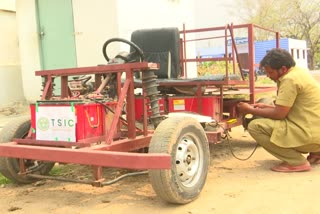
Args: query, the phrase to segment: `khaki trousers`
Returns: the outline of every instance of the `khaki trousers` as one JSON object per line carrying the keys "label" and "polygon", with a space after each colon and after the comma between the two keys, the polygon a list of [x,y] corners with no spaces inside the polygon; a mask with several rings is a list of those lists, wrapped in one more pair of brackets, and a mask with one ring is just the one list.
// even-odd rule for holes
{"label": "khaki trousers", "polygon": [[320,155],[320,144],[307,144],[303,146],[290,148],[284,148],[274,144],[270,140],[274,128],[273,126],[274,122],[270,119],[260,118],[262,119],[256,119],[250,122],[248,127],[248,131],[252,137],[256,140],[256,142],[260,145],[271,154],[277,158],[293,166],[301,165],[306,162],[306,158],[301,154],[308,153],[312,152],[314,154]]}

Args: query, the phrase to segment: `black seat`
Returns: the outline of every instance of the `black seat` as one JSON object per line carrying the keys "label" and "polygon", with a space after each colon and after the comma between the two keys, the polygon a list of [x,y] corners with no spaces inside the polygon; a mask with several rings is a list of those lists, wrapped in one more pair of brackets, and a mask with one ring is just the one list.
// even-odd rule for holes
{"label": "black seat", "polygon": [[[181,75],[180,60],[180,43],[179,32],[178,28],[160,28],[158,29],[149,29],[137,30],[132,33],[131,37],[131,41],[141,48],[144,53],[146,61],[151,62],[160,63],[160,69],[155,73],[159,79],[166,79],[177,78]],[[139,74],[136,75],[139,77]]]}

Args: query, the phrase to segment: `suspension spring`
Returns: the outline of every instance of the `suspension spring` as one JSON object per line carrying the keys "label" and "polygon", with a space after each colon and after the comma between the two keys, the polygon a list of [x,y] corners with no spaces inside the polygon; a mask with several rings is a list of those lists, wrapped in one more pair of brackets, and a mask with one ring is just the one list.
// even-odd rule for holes
{"label": "suspension spring", "polygon": [[163,118],[160,114],[160,109],[158,101],[159,100],[158,96],[160,92],[158,90],[158,84],[156,83],[157,77],[154,73],[154,71],[153,70],[150,70],[142,72],[142,84],[144,89],[146,93],[146,95],[149,99],[149,103],[150,107],[151,115],[150,119],[154,126],[157,127],[162,120],[163,120]]}

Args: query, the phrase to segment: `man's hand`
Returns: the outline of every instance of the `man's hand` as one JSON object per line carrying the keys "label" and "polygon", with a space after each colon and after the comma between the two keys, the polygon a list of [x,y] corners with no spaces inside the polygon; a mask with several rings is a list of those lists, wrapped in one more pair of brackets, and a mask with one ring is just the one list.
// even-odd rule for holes
{"label": "man's hand", "polygon": [[291,107],[276,105],[274,106],[262,103],[257,103],[252,105],[247,103],[241,102],[237,105],[237,107],[239,112],[245,115],[247,114],[251,114],[257,116],[274,119],[284,119],[288,114],[291,108]]}
{"label": "man's hand", "polygon": [[251,111],[254,107],[254,106],[244,102],[241,102],[237,104],[238,111],[243,114],[249,114],[253,113]]}

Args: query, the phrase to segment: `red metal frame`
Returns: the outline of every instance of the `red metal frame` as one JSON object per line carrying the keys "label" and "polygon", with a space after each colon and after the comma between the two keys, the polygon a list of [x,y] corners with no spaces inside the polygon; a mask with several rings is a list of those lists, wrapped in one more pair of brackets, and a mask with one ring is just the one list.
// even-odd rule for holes
{"label": "red metal frame", "polygon": [[[167,169],[171,168],[171,158],[169,154],[154,154],[129,153],[129,151],[134,151],[148,146],[152,137],[153,130],[148,130],[148,125],[147,100],[145,90],[143,93],[143,130],[136,128],[135,123],[135,110],[134,79],[133,75],[135,71],[139,71],[143,72],[151,69],[159,69],[159,65],[154,63],[142,62],[137,63],[115,64],[89,67],[36,71],[35,74],[44,78],[45,83],[43,92],[40,103],[54,98],[53,91],[53,79],[61,76],[61,95],[59,99],[71,101],[78,98],[72,98],[70,90],[68,86],[68,76],[90,74],[95,75],[95,89],[97,90],[102,83],[101,77],[107,74],[116,73],[118,99],[114,110],[112,120],[108,124],[104,126],[103,135],[99,135],[88,138],[82,139],[74,143],[38,140],[34,139],[31,130],[25,139],[14,139],[14,142],[0,144],[0,156],[24,159],[31,159],[58,162],[69,163],[85,164],[94,166],[94,175],[97,180],[101,179],[101,167],[113,167],[137,169]],[[242,80],[229,80],[229,76],[228,66],[226,66],[226,80],[217,81],[160,82],[159,86],[163,87],[186,86],[191,86],[196,87],[195,99],[197,99],[197,107],[192,106],[201,113],[206,105],[201,102],[205,100],[201,90],[203,86],[210,87],[215,86],[219,90],[215,99],[220,99],[215,103],[218,103],[220,111],[216,121],[220,123],[220,127],[215,131],[206,131],[207,136],[210,143],[216,143],[220,141],[225,129],[229,129],[235,126],[241,125],[241,116],[237,114],[236,105],[239,100],[224,100],[224,88],[241,84],[240,90],[244,87],[249,89],[250,98],[249,102],[253,103],[255,99],[255,95],[259,90],[255,87],[254,78],[254,27],[263,28],[250,24],[244,25],[229,25],[221,27],[186,30],[183,25],[181,44],[181,59],[182,71],[186,79],[187,75],[187,62],[224,61],[228,64],[231,60],[234,66],[239,60],[237,57],[238,54],[234,39],[234,29],[248,29],[249,63],[249,81],[244,80],[243,74],[241,73]],[[200,59],[195,58],[191,59],[186,58],[187,43],[204,39],[187,40],[187,34],[192,33],[206,32],[209,31],[222,31],[223,35],[221,37],[225,39],[226,52],[225,57]],[[228,56],[227,40],[231,36],[232,46],[232,57]],[[126,102],[126,122],[121,117],[121,115],[124,102]],[[125,131],[119,129],[119,124],[125,123],[127,128]],[[260,92],[270,91],[275,89],[265,87],[260,89]],[[279,47],[279,34],[275,32],[277,40],[277,47]],[[237,119],[235,123],[228,123],[227,121],[234,118]],[[122,84],[121,77],[125,73],[125,80]],[[226,117],[223,115],[224,111],[230,114]],[[25,171],[24,166],[21,166],[21,172]]]}
{"label": "red metal frame", "polygon": [[[116,73],[120,74],[125,73],[126,79],[121,88],[121,78],[117,78],[119,87],[118,91],[118,101],[114,113],[110,127],[105,126],[104,135],[78,141],[74,143],[36,140],[29,136],[24,139],[17,139],[13,142],[4,144],[0,144],[0,156],[11,157],[59,162],[84,164],[101,166],[138,169],[167,169],[171,167],[171,157],[167,154],[151,154],[129,153],[127,151],[133,151],[145,147],[149,145],[152,133],[148,131],[142,132],[137,137],[137,130],[135,126],[134,92],[133,77],[133,72],[159,68],[159,64],[144,62],[136,63],[78,68],[52,70],[40,71],[36,71],[36,75],[44,77],[46,81],[41,101],[47,100],[53,97],[52,91],[52,77],[56,77],[60,76],[65,80],[67,76],[74,75],[91,74],[98,75],[112,73]],[[118,136],[117,129],[118,125],[121,121],[120,116],[122,109],[125,100],[126,100],[127,130],[123,136]],[[61,81],[61,98],[70,100],[72,102],[71,96],[67,81]],[[78,149],[58,148],[62,146],[67,147],[79,147]],[[89,145],[93,143],[101,143],[93,147]],[[147,127],[147,122],[144,120],[144,127]]]}

